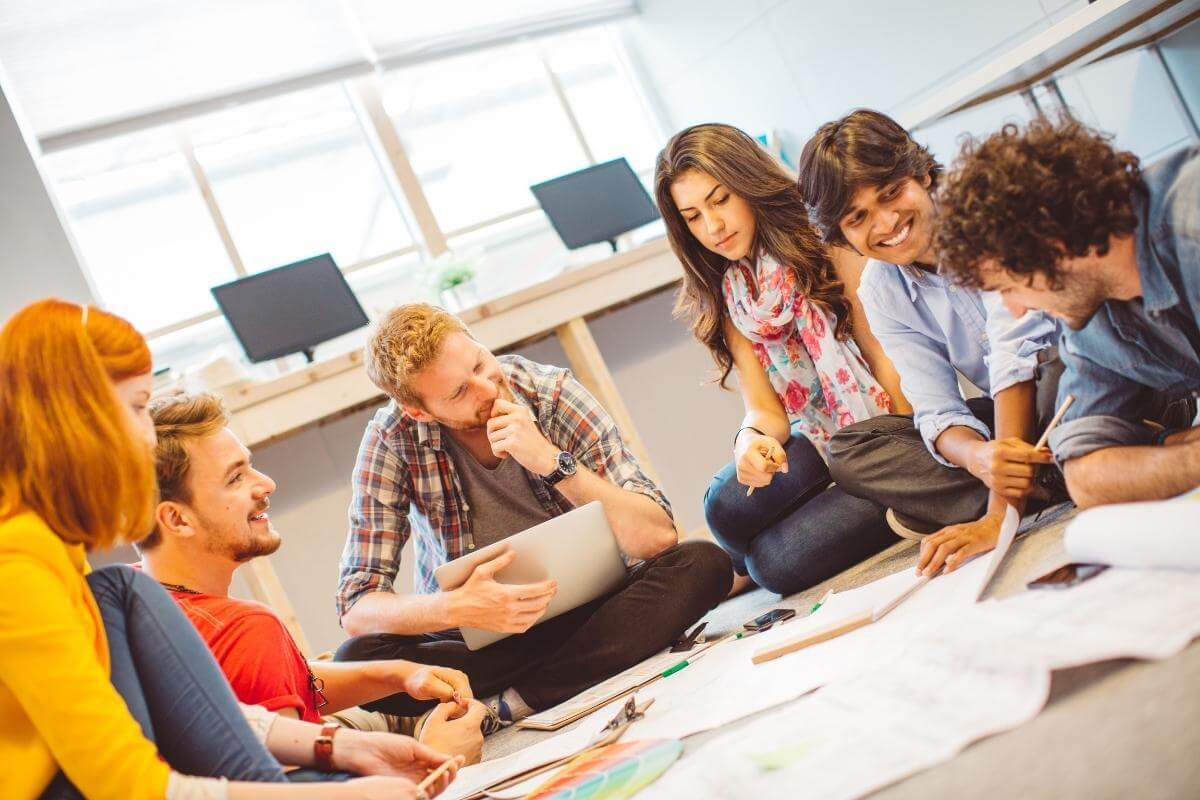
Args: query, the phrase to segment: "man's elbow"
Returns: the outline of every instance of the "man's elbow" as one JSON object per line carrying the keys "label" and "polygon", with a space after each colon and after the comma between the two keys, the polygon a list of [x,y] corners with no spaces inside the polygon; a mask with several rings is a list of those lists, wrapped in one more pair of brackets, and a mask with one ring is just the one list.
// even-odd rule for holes
{"label": "man's elbow", "polygon": [[1068,492],[1072,501],[1081,510],[1104,504],[1107,502],[1102,491],[1098,491],[1085,457],[1069,460],[1063,467],[1064,476]]}
{"label": "man's elbow", "polygon": [[354,637],[361,636],[372,632],[369,628],[361,601],[350,607],[341,617],[341,625],[343,629],[349,636]]}
{"label": "man's elbow", "polygon": [[644,560],[656,556],[674,546],[678,543],[678,533],[669,518],[664,524],[656,527],[643,538],[642,552],[633,555]]}

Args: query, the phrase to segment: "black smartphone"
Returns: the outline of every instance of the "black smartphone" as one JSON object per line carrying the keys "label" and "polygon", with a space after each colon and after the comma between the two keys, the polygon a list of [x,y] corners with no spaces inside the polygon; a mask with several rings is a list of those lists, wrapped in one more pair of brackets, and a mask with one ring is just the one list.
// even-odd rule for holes
{"label": "black smartphone", "polygon": [[1027,584],[1027,589],[1058,589],[1069,588],[1089,579],[1101,573],[1107,569],[1108,565],[1075,563],[1070,563],[1057,568]]}
{"label": "black smartphone", "polygon": [[783,621],[793,618],[796,613],[793,609],[779,608],[767,612],[751,621],[744,624],[745,629],[755,631],[763,630]]}

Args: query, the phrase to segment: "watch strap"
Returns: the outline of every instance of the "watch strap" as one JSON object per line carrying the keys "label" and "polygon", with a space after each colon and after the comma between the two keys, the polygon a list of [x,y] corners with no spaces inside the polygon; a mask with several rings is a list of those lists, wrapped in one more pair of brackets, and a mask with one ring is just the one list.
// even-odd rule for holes
{"label": "watch strap", "polygon": [[321,729],[313,744],[314,762],[317,768],[325,772],[334,772],[332,761],[334,743],[333,738],[340,726],[333,724],[324,724]]}
{"label": "watch strap", "polygon": [[573,463],[575,458],[565,451],[560,451],[559,455],[556,459],[556,468],[551,474],[542,477],[544,484],[548,486],[553,486],[571,475],[575,474],[576,468],[569,471],[564,471],[562,464],[562,459],[564,455],[568,456]]}

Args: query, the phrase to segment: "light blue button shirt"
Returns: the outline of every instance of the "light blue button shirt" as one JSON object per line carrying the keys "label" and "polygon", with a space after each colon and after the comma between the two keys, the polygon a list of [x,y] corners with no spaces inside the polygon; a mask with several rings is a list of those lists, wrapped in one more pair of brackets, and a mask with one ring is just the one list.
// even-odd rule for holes
{"label": "light blue button shirt", "polygon": [[1039,312],[1030,312],[1015,320],[1002,303],[998,294],[959,288],[933,272],[871,260],[864,270],[858,292],[872,330],[899,373],[902,391],[914,408],[914,422],[931,454],[942,464],[953,466],[938,454],[933,443],[950,426],[966,426],[990,439],[988,427],[970,412],[960,388],[956,371],[985,393],[993,396],[1012,385],[1034,379],[1040,351],[1057,344],[1058,326],[1054,320]]}
{"label": "light blue button shirt", "polygon": [[1059,463],[1108,447],[1155,444],[1157,434],[1140,421],[1155,416],[1162,402],[1200,396],[1200,147],[1187,147],[1143,170],[1146,194],[1134,196],[1133,209],[1137,219],[1135,241],[1142,296],[1128,301],[1106,301],[1083,330],[1065,333],[1062,350],[1066,370],[1059,388],[1059,403],[1069,393],[1077,399],[1050,438],[1050,445]]}

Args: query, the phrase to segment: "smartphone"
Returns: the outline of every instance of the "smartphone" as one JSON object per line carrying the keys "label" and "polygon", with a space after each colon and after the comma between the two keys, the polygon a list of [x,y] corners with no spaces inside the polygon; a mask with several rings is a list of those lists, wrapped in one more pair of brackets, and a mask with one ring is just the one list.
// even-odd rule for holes
{"label": "smartphone", "polygon": [[744,624],[744,628],[748,630],[757,631],[764,630],[780,622],[793,618],[796,613],[793,609],[779,608],[767,612],[751,621]]}
{"label": "smartphone", "polygon": [[1027,589],[1060,589],[1072,587],[1101,573],[1107,569],[1108,565],[1075,563],[1070,563],[1057,568],[1027,584]]}

